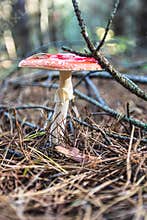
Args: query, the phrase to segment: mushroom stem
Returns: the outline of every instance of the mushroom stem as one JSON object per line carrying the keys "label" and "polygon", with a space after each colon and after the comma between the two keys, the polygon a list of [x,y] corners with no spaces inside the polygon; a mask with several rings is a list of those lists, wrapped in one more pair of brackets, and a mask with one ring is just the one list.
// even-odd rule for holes
{"label": "mushroom stem", "polygon": [[60,71],[59,82],[59,88],[56,93],[55,98],[55,106],[54,111],[52,124],[50,128],[50,132],[51,132],[53,138],[52,139],[54,143],[57,143],[59,139],[59,137],[63,135],[65,127],[67,114],[68,109],[69,105],[69,101],[73,98],[73,88],[71,78],[71,71],[62,71],[61,73]]}

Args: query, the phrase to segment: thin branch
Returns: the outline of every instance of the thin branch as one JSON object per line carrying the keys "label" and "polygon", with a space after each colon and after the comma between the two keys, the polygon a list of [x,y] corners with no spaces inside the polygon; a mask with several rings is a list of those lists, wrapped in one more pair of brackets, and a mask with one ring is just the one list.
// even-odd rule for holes
{"label": "thin branch", "polygon": [[92,55],[88,53],[86,53],[78,52],[70,48],[63,46],[62,45],[62,50],[63,50],[67,52],[72,53],[79,56],[84,57],[92,57]]}
{"label": "thin branch", "polygon": [[116,0],[114,6],[114,7],[112,11],[109,19],[107,25],[105,29],[105,32],[103,37],[96,49],[96,51],[99,51],[102,46],[104,45],[107,35],[109,31],[110,26],[112,23],[114,17],[117,11],[120,1],[121,0]]}
{"label": "thin branch", "polygon": [[[27,121],[22,121],[24,120],[17,119],[18,122],[23,126],[27,126],[33,129],[39,129],[39,126],[36,125]],[[4,116],[8,118],[9,118],[9,113],[8,112],[4,112]],[[16,121],[16,118],[13,116],[11,116],[12,120],[15,121]]]}
{"label": "thin branch", "polygon": [[[74,73],[71,75],[74,77],[81,77],[81,78],[78,83],[74,85],[76,86],[73,88],[75,88],[80,85],[81,82],[88,76],[90,78],[96,78],[110,80],[114,80],[113,78],[108,72],[104,71],[89,71],[91,72]],[[147,76],[138,75],[132,74],[122,74],[123,76],[128,78],[128,79],[133,81],[134,82],[142,84],[147,84]],[[54,77],[54,75],[51,76]]]}
{"label": "thin branch", "polygon": [[[108,131],[105,131],[105,129],[103,130],[106,135],[110,137],[115,139],[119,139],[121,141],[126,141],[130,142],[130,137],[125,135],[122,135],[121,133],[121,135],[117,133],[113,133]],[[75,121],[81,125],[86,126],[84,127],[88,127],[93,130],[98,131],[99,131],[99,128],[97,126],[89,124],[89,123],[82,120],[78,118],[74,117],[70,117],[71,119]],[[143,138],[140,140],[141,145],[142,144],[146,144],[147,143],[147,139]],[[138,138],[134,137],[133,136],[133,141],[138,141]]]}
{"label": "thin branch", "polygon": [[90,76],[91,74],[91,72],[89,72],[83,75],[82,73],[81,79],[75,84],[73,88],[76,89],[83,81],[84,79],[85,81],[85,78]]}
{"label": "thin branch", "polygon": [[77,0],[72,0],[72,3],[74,8],[75,14],[79,23],[80,29],[81,29],[81,33],[90,51],[94,52],[95,50],[95,48],[88,35],[87,28],[83,19],[81,15],[81,12],[79,8]]}
{"label": "thin branch", "polygon": [[23,156],[23,154],[21,152],[17,151],[14,149],[9,149],[6,147],[4,147],[3,150],[4,151],[6,152],[6,159],[10,159],[12,157],[22,158]]}
{"label": "thin branch", "polygon": [[[81,77],[80,81],[82,81],[75,84],[74,88],[76,88],[85,78],[86,77],[88,76],[90,78],[97,78],[109,80],[114,80],[112,76],[107,72],[102,70],[103,71],[94,71],[86,72],[88,71],[84,72],[74,72],[72,73],[72,77],[80,78]],[[131,74],[123,73],[122,75],[126,77],[134,82],[142,84],[147,84],[147,76]],[[55,78],[59,77],[59,73],[55,72],[51,73],[51,75],[52,78],[56,77]],[[12,82],[13,84],[13,81]]]}
{"label": "thin branch", "polygon": [[[136,69],[140,68],[145,65],[147,65],[147,61],[145,60],[142,60],[138,61],[129,63],[131,64],[126,64],[120,68],[124,70],[125,69]],[[85,57],[93,57],[93,55],[91,53],[79,52],[75,50],[65,46],[63,46],[60,48],[64,51],[75,54],[76,55],[78,55],[82,57],[84,56]]]}
{"label": "thin branch", "polygon": [[[133,81],[134,82],[142,84],[147,84],[147,76],[140,75],[130,74],[124,73],[126,74],[122,74],[123,76],[128,78],[128,79]],[[91,71],[90,74],[87,75],[91,78],[96,78],[105,79],[112,80],[113,78],[108,72],[104,71]],[[86,76],[87,73],[79,73],[77,74],[73,73],[74,78],[75,76],[78,77],[82,77],[84,75]]]}
{"label": "thin branch", "polygon": [[86,77],[85,80],[92,90],[95,96],[97,101],[103,105],[107,105],[107,104],[103,98],[101,96],[98,89],[89,77]]}
{"label": "thin branch", "polygon": [[42,109],[46,111],[53,112],[53,109],[50,108],[45,106],[39,105],[26,105],[16,106],[12,106],[0,105],[0,110],[9,110],[10,111],[16,109],[17,110],[32,109]]}
{"label": "thin branch", "polygon": [[[110,137],[115,138],[113,139],[117,139],[121,141],[130,141],[130,137],[125,135],[122,135],[121,133],[121,135],[117,133],[111,133],[106,131],[106,134]],[[141,144],[147,144],[147,139],[142,138],[140,141]],[[133,137],[133,140],[138,141],[138,138]]]}
{"label": "thin branch", "polygon": [[47,88],[50,89],[54,87],[54,83],[49,84],[48,82],[22,82],[24,81],[17,82],[19,81],[15,82],[17,81],[12,82],[11,80],[11,83],[15,86],[23,86],[21,87],[29,86],[34,87],[38,86],[43,88]]}

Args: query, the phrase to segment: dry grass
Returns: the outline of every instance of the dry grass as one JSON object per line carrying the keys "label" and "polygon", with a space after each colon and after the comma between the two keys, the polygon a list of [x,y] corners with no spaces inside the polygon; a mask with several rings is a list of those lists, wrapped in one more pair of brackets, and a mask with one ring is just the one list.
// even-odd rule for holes
{"label": "dry grass", "polygon": [[[147,134],[134,127],[130,129],[130,125],[120,123],[106,115],[90,115],[90,113],[99,110],[88,105],[84,102],[80,102],[79,112],[82,112],[82,119],[87,121],[91,126],[95,125],[100,129],[99,132],[73,122],[74,133],[72,135],[67,129],[64,137],[58,147],[48,147],[48,132],[43,132],[22,125],[17,119],[23,119],[41,125],[45,117],[45,113],[41,111],[31,110],[17,111],[15,117],[15,123],[11,118],[7,118],[3,111],[1,112],[0,123],[0,163],[0,189],[1,193],[0,200],[0,206],[1,220],[17,219],[28,220],[40,219],[44,220],[49,219],[53,220],[58,219],[64,220],[69,219],[83,220],[119,219],[123,220],[132,219],[138,220],[145,219],[147,208],[147,144],[141,140],[147,138]],[[30,102],[44,104],[47,99],[49,93],[46,89],[28,88],[12,88],[8,87],[3,96],[4,104],[11,103],[16,104]],[[119,100],[122,88],[118,91],[118,95],[112,90],[106,95],[106,99],[115,94],[115,100]],[[144,121],[146,109],[140,107],[141,112],[138,117]],[[121,139],[123,135],[127,136],[127,139]],[[135,109],[133,115],[138,114]],[[122,97],[121,103],[126,99]],[[117,134],[117,138],[112,136]],[[79,100],[76,101],[78,106]],[[103,87],[108,85],[100,85]]]}

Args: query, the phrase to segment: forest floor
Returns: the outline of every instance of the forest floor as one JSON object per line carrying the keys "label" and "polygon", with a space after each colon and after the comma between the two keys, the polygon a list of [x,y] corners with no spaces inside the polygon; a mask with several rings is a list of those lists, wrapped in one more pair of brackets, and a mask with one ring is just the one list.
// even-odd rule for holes
{"label": "forest floor", "polygon": [[[1,84],[1,104],[6,108],[1,108],[0,119],[0,220],[59,220],[73,220],[87,220],[116,219],[125,220],[130,219],[139,220],[147,218],[147,132],[129,123],[123,122],[120,118],[114,119],[105,112],[90,103],[75,96],[74,102],[70,106],[70,117],[67,122],[67,127],[64,135],[57,146],[48,146],[49,132],[41,130],[47,117],[47,111],[41,108],[23,109],[15,107],[27,105],[53,106],[53,101],[54,89],[50,89],[39,86],[30,86],[34,81],[38,83],[48,82],[45,75],[36,79],[36,72],[29,74],[33,70],[28,70],[18,70]],[[147,107],[146,103],[129,92],[117,83],[112,80],[100,79],[96,78],[92,80],[99,89],[101,95],[112,108],[123,114],[127,114],[127,106],[129,106],[129,112],[130,116],[138,119],[147,122]],[[88,95],[95,97],[89,87],[87,88],[84,82],[77,88]],[[142,71],[134,68],[130,70],[124,68],[124,71],[137,74]],[[137,84],[147,92],[146,85]],[[74,120],[76,118],[87,123],[86,125]],[[76,84],[79,79],[73,76],[73,83]],[[57,81],[54,78],[52,82]],[[135,58],[132,62],[136,62]]]}

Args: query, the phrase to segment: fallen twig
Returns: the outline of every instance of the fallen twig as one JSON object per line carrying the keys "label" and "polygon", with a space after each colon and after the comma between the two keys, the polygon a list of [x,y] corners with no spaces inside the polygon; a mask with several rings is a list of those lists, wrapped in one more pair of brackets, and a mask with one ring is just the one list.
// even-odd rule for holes
{"label": "fallen twig", "polygon": [[40,105],[28,105],[14,106],[0,105],[0,110],[9,110],[10,111],[15,109],[16,110],[32,109],[42,109],[50,112],[54,112],[52,111],[54,110],[46,106]]}
{"label": "fallen twig", "polygon": [[86,77],[85,80],[90,87],[93,92],[95,96],[97,101],[101,103],[103,105],[107,105],[105,101],[101,96],[98,90],[98,89],[89,77]]}
{"label": "fallen twig", "polygon": [[[23,126],[27,126],[33,129],[39,129],[39,126],[36,125],[27,121],[22,121],[24,120],[17,119],[18,122]],[[8,118],[9,120],[9,113],[7,112],[3,112],[4,116]],[[11,116],[11,118],[15,123],[16,119],[14,116]]]}

